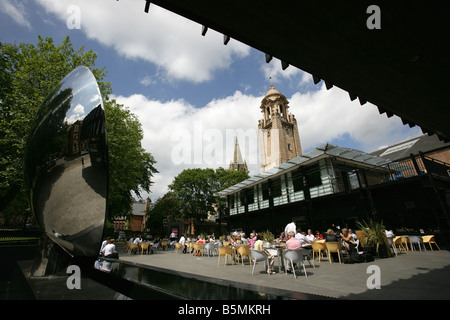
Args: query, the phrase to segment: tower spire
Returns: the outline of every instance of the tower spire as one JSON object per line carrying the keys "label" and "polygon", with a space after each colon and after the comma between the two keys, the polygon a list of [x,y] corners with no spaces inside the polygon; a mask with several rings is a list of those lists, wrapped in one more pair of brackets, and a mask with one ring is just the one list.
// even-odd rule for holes
{"label": "tower spire", "polygon": [[235,140],[235,144],[233,160],[230,164],[229,170],[238,171],[243,171],[248,172],[248,169],[246,163],[243,159],[239,146],[238,140],[236,135]]}

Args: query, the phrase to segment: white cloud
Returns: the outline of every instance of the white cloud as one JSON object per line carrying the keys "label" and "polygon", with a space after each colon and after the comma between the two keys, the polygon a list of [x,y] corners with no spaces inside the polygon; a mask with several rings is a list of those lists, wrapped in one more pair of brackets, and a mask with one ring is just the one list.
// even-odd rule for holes
{"label": "white cloud", "polygon": [[296,85],[301,86],[307,84],[312,83],[312,76],[308,73],[301,70],[293,66],[288,66],[284,71],[282,68],[281,62],[278,58],[273,58],[269,63],[265,63],[261,65],[261,69],[266,79],[270,79],[274,83],[279,83],[282,79],[286,79],[292,81],[295,79],[300,79],[299,83]]}
{"label": "white cloud", "polygon": [[[222,42],[222,35],[210,29],[205,37],[201,36],[201,25],[165,10],[153,4],[148,14],[144,13],[144,3],[128,0],[115,1],[107,0],[80,0],[75,3],[80,9],[80,29],[88,37],[116,50],[121,55],[130,59],[140,59],[153,63],[165,72],[161,75],[171,79],[179,79],[199,83],[211,80],[215,71],[225,69],[230,66],[234,59],[244,57],[250,54],[250,47],[236,41],[232,40],[225,47]],[[66,9],[73,4],[73,0],[37,0],[49,13],[55,14],[66,25],[66,21],[70,16]]]}
{"label": "white cloud", "polygon": [[4,0],[0,1],[0,11],[1,11],[10,16],[14,21],[20,25],[25,27],[31,30],[31,25],[27,14],[25,8],[26,4],[22,1],[16,1],[18,0],[13,1],[9,0]]}
{"label": "white cloud", "polygon": [[[260,169],[257,137],[257,125],[261,115],[259,106],[263,97],[256,97],[236,91],[232,96],[212,101],[202,108],[196,108],[183,100],[174,100],[166,102],[151,100],[138,94],[127,97],[119,96],[114,98],[120,103],[130,107],[130,110],[138,116],[144,129],[143,147],[153,154],[158,162],[156,166],[160,173],[155,175],[151,198],[155,200],[167,191],[166,187],[183,169],[196,167],[205,168],[228,167],[233,155],[235,134],[237,134],[243,156],[249,166],[251,176],[258,173]],[[296,116],[303,150],[306,151],[328,142],[347,147],[358,145],[362,151],[376,151],[381,145],[392,144],[419,135],[420,129],[412,130],[402,124],[398,117],[389,118],[379,114],[376,107],[369,104],[361,106],[356,102],[351,102],[347,93],[337,88],[326,90],[323,85],[318,91],[306,94],[295,94],[289,98],[290,112]]]}

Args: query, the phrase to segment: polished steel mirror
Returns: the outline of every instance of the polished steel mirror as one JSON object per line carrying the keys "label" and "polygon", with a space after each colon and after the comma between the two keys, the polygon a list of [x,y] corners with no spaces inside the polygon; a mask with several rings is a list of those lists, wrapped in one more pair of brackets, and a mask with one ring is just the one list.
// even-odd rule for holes
{"label": "polished steel mirror", "polygon": [[102,239],[107,208],[108,178],[108,157],[105,115],[100,91],[95,77],[87,67],[80,66],[67,75],[47,97],[36,115],[27,146],[25,160],[25,177],[30,204],[41,228],[47,236],[73,257],[94,257],[98,255]]}

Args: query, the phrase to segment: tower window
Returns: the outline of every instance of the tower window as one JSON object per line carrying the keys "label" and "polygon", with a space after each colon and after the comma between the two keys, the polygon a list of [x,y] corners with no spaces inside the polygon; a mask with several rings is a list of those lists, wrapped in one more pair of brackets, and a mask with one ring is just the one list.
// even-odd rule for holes
{"label": "tower window", "polygon": [[291,151],[292,151],[291,145],[292,144],[288,143],[288,150]]}

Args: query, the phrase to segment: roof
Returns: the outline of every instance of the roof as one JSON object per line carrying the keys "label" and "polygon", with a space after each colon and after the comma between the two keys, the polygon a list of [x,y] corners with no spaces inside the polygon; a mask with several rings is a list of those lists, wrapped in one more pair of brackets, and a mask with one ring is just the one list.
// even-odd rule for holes
{"label": "roof", "polygon": [[420,152],[425,154],[437,150],[450,148],[450,143],[446,143],[439,140],[437,136],[433,135],[429,136],[428,135],[424,135],[411,139],[407,140],[391,146],[378,150],[369,154],[394,161],[396,161],[407,158],[412,154],[416,155]]}
{"label": "roof", "polygon": [[[210,28],[224,34],[224,45],[231,37],[261,51],[269,63],[273,56],[281,60],[283,70],[289,66],[298,68],[311,74],[316,85],[323,80],[327,88],[338,87],[348,92],[350,100],[358,99],[362,106],[368,101],[378,107],[379,112],[388,116],[398,115],[404,123],[412,126],[419,125],[424,133],[436,133],[442,140],[450,141],[450,127],[448,123],[448,76],[450,72],[450,50],[449,41],[450,20],[447,16],[450,11],[450,1],[422,1],[405,3],[400,1],[362,1],[358,0],[336,1],[323,1],[221,0],[214,1],[200,0],[193,1],[177,0],[146,0],[205,26],[199,29],[199,36]],[[380,29],[372,29],[369,24],[376,16],[374,11],[368,9],[372,4],[378,8]],[[148,13],[151,20],[151,7]]]}
{"label": "roof", "polygon": [[392,162],[392,161],[371,155],[362,151],[353,149],[326,144],[314,149],[309,152],[288,161],[265,172],[253,176],[218,193],[219,196],[225,196],[227,195],[249,187],[288,172],[309,164],[315,163],[320,159],[333,157],[345,162],[349,162],[370,168],[377,167],[383,168]]}

